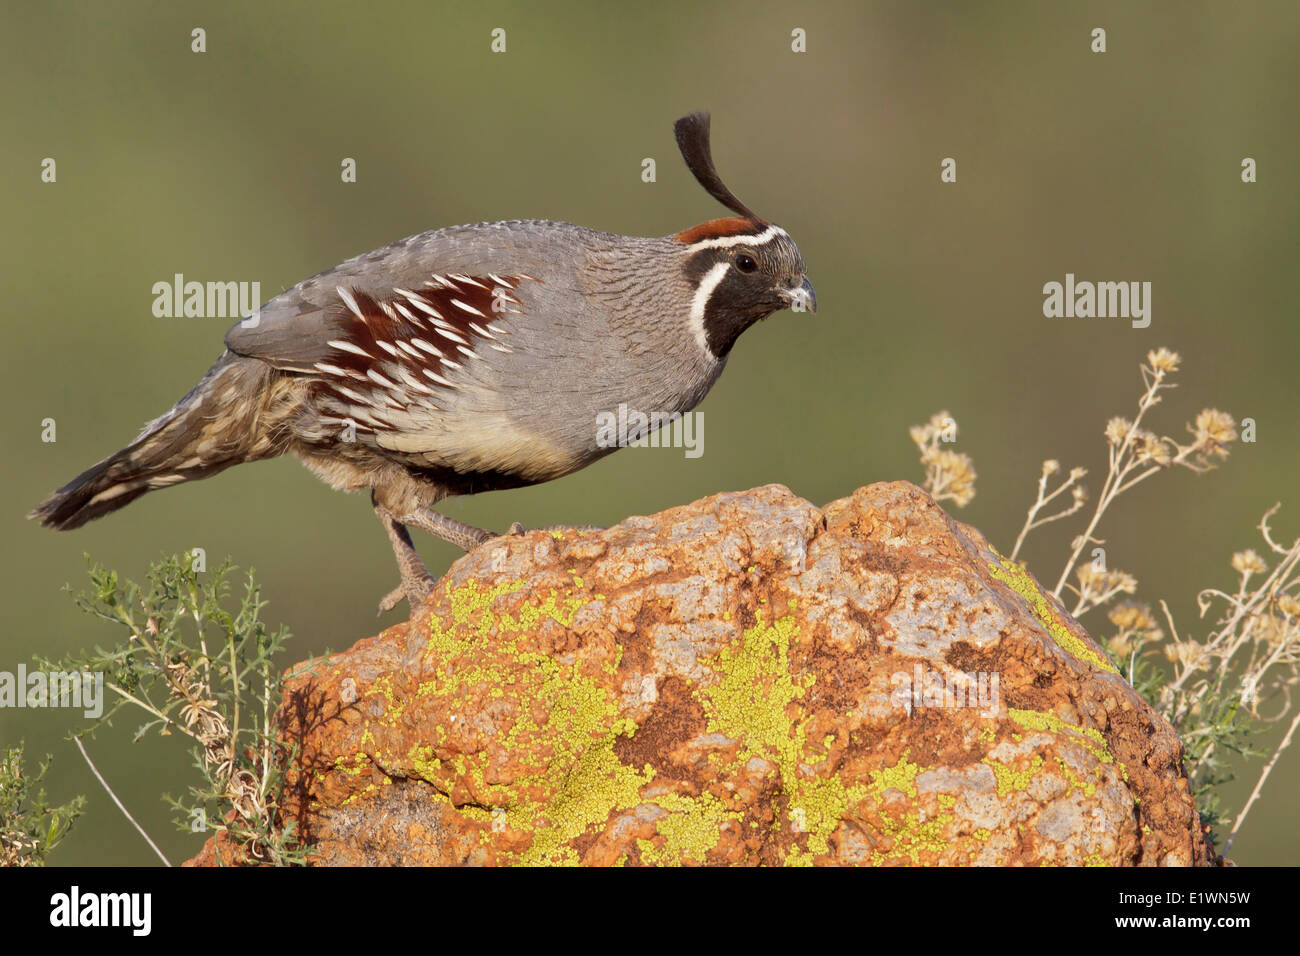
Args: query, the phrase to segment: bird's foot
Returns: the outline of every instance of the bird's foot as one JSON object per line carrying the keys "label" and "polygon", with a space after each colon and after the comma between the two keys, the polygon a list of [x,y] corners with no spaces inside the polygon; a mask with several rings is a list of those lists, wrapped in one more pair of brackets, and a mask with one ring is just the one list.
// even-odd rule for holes
{"label": "bird's foot", "polygon": [[[430,509],[419,509],[398,519],[391,516],[376,505],[376,511],[390,537],[402,576],[402,583],[382,598],[378,606],[379,616],[391,610],[404,600],[408,601],[412,612],[422,605],[437,581],[429,572],[415,551],[406,528],[407,523],[420,528],[462,548],[468,552],[489,541],[501,537],[523,535],[527,530],[518,522],[513,523],[503,536],[456,521]],[[604,529],[591,525],[554,525],[532,530],[551,532],[570,531],[600,531]]]}
{"label": "bird's foot", "polygon": [[408,601],[412,613],[421,606],[437,582],[428,572],[421,575],[414,575],[382,598],[378,605],[377,616],[381,616],[394,608],[404,600]]}
{"label": "bird's foot", "polygon": [[396,607],[403,599],[408,600],[412,614],[422,604],[436,582],[415,550],[406,527],[396,520],[376,502],[371,494],[376,514],[386,531],[393,547],[401,578],[401,585],[383,597],[378,606],[378,615],[382,615]]}

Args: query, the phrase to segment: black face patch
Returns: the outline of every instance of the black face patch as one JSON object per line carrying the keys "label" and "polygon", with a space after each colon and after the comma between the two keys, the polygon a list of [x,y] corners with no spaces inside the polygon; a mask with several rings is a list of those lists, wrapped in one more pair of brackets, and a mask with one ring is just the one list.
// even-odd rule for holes
{"label": "black face patch", "polygon": [[709,349],[719,359],[726,357],[741,334],[753,324],[790,305],[789,298],[782,292],[800,284],[804,276],[804,264],[797,248],[788,236],[779,233],[761,244],[738,243],[734,245],[701,249],[688,259],[685,272],[693,287],[698,290],[713,278],[716,269],[725,268],[704,303],[703,324]]}

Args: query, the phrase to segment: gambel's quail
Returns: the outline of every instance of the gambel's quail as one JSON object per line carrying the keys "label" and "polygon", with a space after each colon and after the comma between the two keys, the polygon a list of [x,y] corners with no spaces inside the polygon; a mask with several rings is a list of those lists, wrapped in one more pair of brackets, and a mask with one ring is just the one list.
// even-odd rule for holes
{"label": "gambel's quail", "polygon": [[191,391],[128,446],[78,475],[31,513],[53,529],[71,529],[117,509],[150,491],[215,474],[233,465],[293,453],[335,489],[370,490],[373,507],[392,542],[403,584],[382,601],[383,610],[406,597],[415,608],[433,584],[406,531],[412,525],[468,550],[495,536],[430,510],[442,498],[541,483],[576,471],[614,450],[609,441],[598,441],[598,417],[622,406],[665,416],[686,413],[700,402],[722,372],[735,341],[750,326],[778,310],[816,311],[816,300],[799,249],[783,229],[757,216],[722,183],[711,158],[709,114],[695,113],[676,121],[676,139],[689,170],[709,193],[735,213],[659,239],[612,235],[561,222],[530,220],[483,223],[428,231],[346,261],[278,295],[227,333],[224,353]]}

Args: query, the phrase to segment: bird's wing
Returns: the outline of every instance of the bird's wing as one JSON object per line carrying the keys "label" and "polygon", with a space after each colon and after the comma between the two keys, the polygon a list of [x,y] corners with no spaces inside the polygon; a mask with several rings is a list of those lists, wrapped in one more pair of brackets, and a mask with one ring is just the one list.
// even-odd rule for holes
{"label": "bird's wing", "polygon": [[252,321],[234,326],[225,339],[230,352],[257,359],[311,381],[313,418],[305,438],[346,433],[395,460],[448,469],[463,474],[501,472],[532,481],[571,470],[569,453],[533,429],[520,425],[503,405],[501,380],[519,376],[516,363],[554,308],[545,304],[566,286],[540,277],[562,274],[578,247],[551,229],[519,229],[522,224],[502,223],[463,227],[423,234],[359,257],[304,282],[268,303]]}
{"label": "bird's wing", "polygon": [[505,349],[500,329],[508,316],[522,314],[518,287],[536,278],[519,268],[495,270],[490,266],[505,261],[499,251],[500,233],[492,224],[419,234],[346,261],[291,288],[230,329],[224,343],[233,353],[259,359],[284,370],[329,377],[341,368],[365,376],[371,364],[404,357],[439,376],[445,359],[466,358],[475,345],[496,343]]}

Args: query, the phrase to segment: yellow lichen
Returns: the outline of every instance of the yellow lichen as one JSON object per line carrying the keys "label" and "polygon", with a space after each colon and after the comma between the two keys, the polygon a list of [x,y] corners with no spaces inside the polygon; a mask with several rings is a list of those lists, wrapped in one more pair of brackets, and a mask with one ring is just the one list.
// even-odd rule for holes
{"label": "yellow lichen", "polygon": [[921,853],[938,854],[949,848],[950,842],[944,835],[946,829],[954,820],[954,814],[949,812],[939,813],[926,820],[920,811],[897,818],[886,817],[881,832],[891,840],[889,850],[876,850],[872,855],[872,862],[877,866],[903,857],[914,865],[923,863]]}
{"label": "yellow lichen", "polygon": [[[520,707],[495,712],[497,742],[524,764],[522,774],[506,784],[486,780],[487,751],[457,755],[450,759],[456,775],[498,813],[480,806],[457,807],[457,812],[489,828],[503,817],[508,828],[530,834],[533,840],[521,854],[505,853],[504,858],[527,865],[578,863],[571,842],[593,826],[603,825],[611,813],[636,807],[640,789],[655,776],[649,765],[639,771],[620,762],[614,750],[617,739],[635,734],[636,722],[618,718],[618,706],[590,674],[617,668],[618,650],[612,662],[558,659],[536,648],[528,639],[549,620],[567,628],[587,598],[570,590],[529,598],[513,613],[494,607],[499,598],[521,592],[526,581],[505,581],[487,588],[471,581],[449,593],[450,615],[431,615],[426,655],[435,662],[437,680],[421,683],[418,693],[453,699],[508,688]],[[433,748],[413,754],[431,773],[446,772],[446,761],[430,761]],[[574,575],[575,591],[583,581]]]}
{"label": "yellow lichen", "polygon": [[1094,650],[1072,633],[1060,619],[1045,596],[1025,569],[998,555],[1000,563],[990,563],[989,568],[990,575],[1006,584],[1028,602],[1035,616],[1045,627],[1060,647],[1073,656],[1103,670],[1118,674],[1118,670],[1104,655]]}
{"label": "yellow lichen", "polygon": [[451,621],[435,613],[429,619],[430,636],[427,644],[427,657],[443,659],[453,657],[467,650],[474,640],[496,633],[498,638],[504,634],[518,634],[533,631],[545,620],[553,620],[566,628],[571,624],[574,614],[587,602],[575,595],[560,596],[553,590],[539,603],[525,603],[520,609],[517,617],[505,612],[492,613],[492,606],[497,599],[523,590],[529,582],[523,580],[505,581],[481,590],[477,581],[471,581],[450,593]]}
{"label": "yellow lichen", "polygon": [[793,766],[803,748],[802,730],[792,734],[792,722],[786,707],[805,694],[816,679],[812,673],[797,681],[789,672],[789,641],[796,628],[793,617],[784,617],[771,626],[760,623],[743,633],[740,646],[724,648],[714,664],[720,675],[718,683],[704,690],[711,732],[720,732],[743,742],[743,759],[756,754],[774,760],[781,766]]}
{"label": "yellow lichen", "polygon": [[377,678],[372,685],[362,696],[366,698],[382,695],[387,705],[379,722],[388,727],[396,727],[406,707],[406,702],[399,702],[392,685],[392,677],[386,674]]}
{"label": "yellow lichen", "polygon": [[881,798],[888,789],[896,789],[911,797],[915,798],[918,792],[914,780],[922,768],[908,760],[910,749],[891,767],[868,771],[873,781],[872,792]]}
{"label": "yellow lichen", "polygon": [[1103,735],[1100,731],[1071,724],[1051,713],[1008,708],[1008,717],[1020,725],[1032,730],[1063,735],[1082,746],[1102,764],[1115,764],[1119,769],[1123,780],[1128,781],[1127,771],[1122,763],[1115,760]]}
{"label": "yellow lichen", "polygon": [[863,785],[847,787],[838,776],[808,778],[799,765],[816,762],[808,751],[806,727],[809,716],[797,721],[788,710],[817,681],[812,673],[797,678],[790,672],[789,644],[798,629],[793,616],[788,615],[770,624],[761,621],[743,632],[738,646],[725,648],[712,663],[719,676],[718,683],[701,690],[709,730],[740,741],[739,767],[756,755],[776,765],[782,789],[788,801],[790,820],[797,821],[796,836],[806,833],[806,850],[795,844],[785,860],[790,865],[809,865],[816,856],[830,853],[829,840],[852,805],[867,796]]}
{"label": "yellow lichen", "polygon": [[521,865],[560,864],[574,865],[580,862],[570,843],[593,825],[604,823],[613,811],[635,807],[639,802],[639,789],[652,780],[655,772],[647,765],[642,773],[622,764],[614,753],[612,736],[598,746],[590,747],[581,757],[544,813],[544,820],[536,826],[531,844],[518,861]]}
{"label": "yellow lichen", "polygon": [[431,781],[437,779],[436,775],[443,765],[441,760],[433,756],[434,752],[433,746],[416,744],[412,746],[408,756],[408,762],[423,779]]}
{"label": "yellow lichen", "polygon": [[1091,752],[1101,763],[1113,763],[1113,758],[1110,753],[1104,737],[1099,731],[1070,724],[1052,713],[1008,708],[1007,712],[1009,719],[1031,730],[1066,735]]}
{"label": "yellow lichen", "polygon": [[1034,754],[1028,767],[1023,769],[1017,769],[986,755],[982,762],[989,766],[995,775],[998,795],[1005,796],[1010,793],[1025,790],[1034,776],[1039,772],[1045,762],[1040,754]]}
{"label": "yellow lichen", "polygon": [[1096,793],[1096,785],[1090,782],[1082,781],[1062,757],[1056,756],[1056,760],[1060,766],[1062,772],[1069,783],[1068,794],[1078,788],[1085,796],[1090,797]]}
{"label": "yellow lichen", "polygon": [[664,839],[661,847],[650,840],[637,840],[643,861],[658,865],[679,865],[684,858],[704,863],[707,852],[715,847],[720,839],[722,826],[728,821],[740,821],[740,812],[728,810],[718,796],[706,791],[697,798],[678,794],[665,794],[654,798],[652,802],[670,812],[656,822],[656,830]]}

